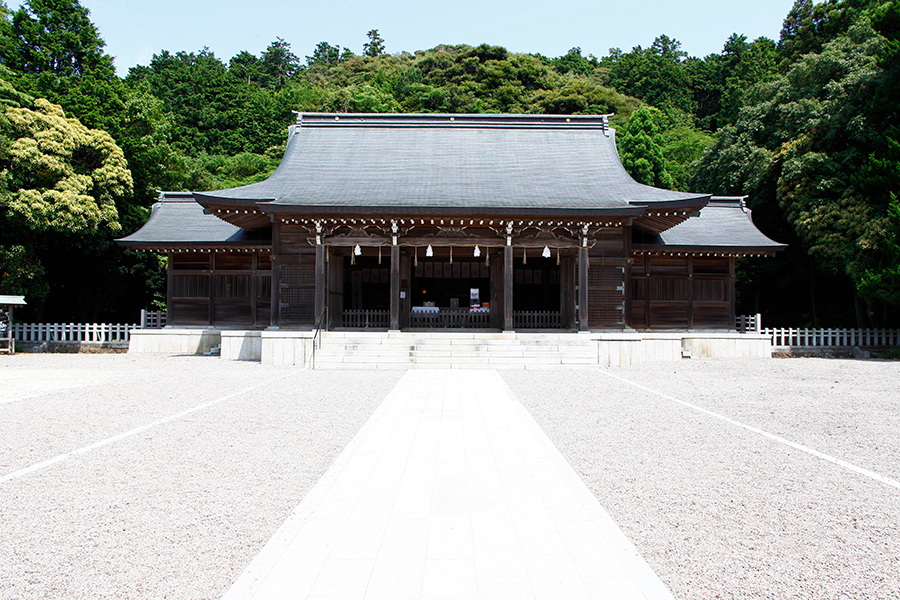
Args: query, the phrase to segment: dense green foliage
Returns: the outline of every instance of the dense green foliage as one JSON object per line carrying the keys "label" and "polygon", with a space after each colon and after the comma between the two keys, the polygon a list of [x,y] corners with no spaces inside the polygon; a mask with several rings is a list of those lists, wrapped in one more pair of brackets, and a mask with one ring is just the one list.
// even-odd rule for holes
{"label": "dense green foliage", "polygon": [[[0,237],[3,290],[23,289],[44,318],[69,320],[99,314],[105,318],[128,319],[162,292],[160,260],[118,249],[111,240],[141,226],[159,190],[199,190],[229,187],[261,180],[277,166],[293,111],[612,114],[622,162],[636,179],[652,185],[719,194],[748,195],[757,225],[772,238],[791,245],[775,259],[741,261],[738,312],[763,312],[771,325],[878,325],[896,322],[900,293],[900,208],[900,128],[896,98],[900,96],[900,11],[897,0],[797,0],[786,17],[779,41],[731,34],[720,52],[702,58],[686,56],[679,41],[661,34],[647,48],[611,49],[606,57],[584,56],[579,46],[559,57],[512,53],[499,46],[442,45],[432,49],[389,54],[377,29],[369,31],[359,53],[325,41],[310,45],[304,61],[279,37],[258,56],[244,51],[225,62],[205,48],[195,52],[162,50],[120,79],[87,10],[76,0],[29,0],[12,12],[0,2],[0,102],[5,108],[0,149],[6,175]],[[72,174],[41,184],[21,157],[36,134],[16,128],[24,113],[65,121],[83,137],[100,136],[120,150],[133,184],[113,194],[95,186],[85,195],[88,171],[71,156]],[[65,226],[33,244],[19,233],[39,231],[38,220],[75,204],[60,201],[66,198],[93,198],[95,208],[70,217]],[[47,160],[39,152],[28,156],[29,161]],[[39,215],[26,224],[24,214]],[[91,157],[107,156],[95,148]]]}

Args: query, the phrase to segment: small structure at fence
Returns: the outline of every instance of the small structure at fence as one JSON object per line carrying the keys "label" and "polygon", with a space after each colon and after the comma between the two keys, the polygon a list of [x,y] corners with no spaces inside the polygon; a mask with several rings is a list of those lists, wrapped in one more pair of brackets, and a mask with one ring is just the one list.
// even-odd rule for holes
{"label": "small structure at fence", "polygon": [[13,333],[13,307],[19,305],[25,305],[24,296],[0,295],[0,352],[11,354],[15,354],[15,345],[16,339]]}
{"label": "small structure at fence", "polygon": [[166,326],[167,322],[167,312],[164,310],[158,310],[156,311],[141,309],[140,326],[141,329],[161,328]]}

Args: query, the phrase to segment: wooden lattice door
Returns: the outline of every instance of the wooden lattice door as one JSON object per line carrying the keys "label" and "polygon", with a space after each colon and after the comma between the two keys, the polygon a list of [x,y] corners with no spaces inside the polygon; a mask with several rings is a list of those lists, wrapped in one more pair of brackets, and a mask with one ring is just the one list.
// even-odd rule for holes
{"label": "wooden lattice door", "polygon": [[285,322],[302,323],[315,323],[315,265],[281,265],[280,277],[281,309],[281,320]]}
{"label": "wooden lattice door", "polygon": [[604,328],[621,328],[625,326],[625,267],[613,266],[589,266],[588,271],[588,322],[591,329]]}

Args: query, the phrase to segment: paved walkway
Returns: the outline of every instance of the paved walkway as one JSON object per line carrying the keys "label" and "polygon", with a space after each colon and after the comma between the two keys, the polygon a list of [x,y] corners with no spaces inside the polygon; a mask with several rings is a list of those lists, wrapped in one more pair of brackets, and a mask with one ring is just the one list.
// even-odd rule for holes
{"label": "paved walkway", "polygon": [[382,405],[226,595],[227,600],[343,598],[355,600],[433,598],[538,599],[672,599],[671,595],[494,371],[418,370],[407,372]]}

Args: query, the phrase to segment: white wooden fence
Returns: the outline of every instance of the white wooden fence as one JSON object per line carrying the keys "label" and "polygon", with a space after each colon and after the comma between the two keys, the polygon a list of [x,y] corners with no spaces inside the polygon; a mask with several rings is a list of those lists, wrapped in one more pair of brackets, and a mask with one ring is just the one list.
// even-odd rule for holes
{"label": "white wooden fence", "polygon": [[17,323],[12,326],[12,333],[16,340],[22,342],[43,342],[47,341],[60,342],[128,342],[131,330],[139,328],[137,324],[95,324],[73,323]]}
{"label": "white wooden fence", "polygon": [[875,347],[896,346],[900,345],[900,329],[865,329],[831,328],[765,328],[760,333],[772,337],[772,344],[776,347]]}
{"label": "white wooden fence", "polygon": [[900,329],[818,328],[761,328],[761,315],[756,315],[741,315],[736,317],[735,329],[742,333],[759,333],[771,337],[773,347],[791,347],[800,348],[823,347],[873,347],[896,346],[900,345]]}

